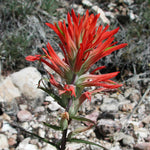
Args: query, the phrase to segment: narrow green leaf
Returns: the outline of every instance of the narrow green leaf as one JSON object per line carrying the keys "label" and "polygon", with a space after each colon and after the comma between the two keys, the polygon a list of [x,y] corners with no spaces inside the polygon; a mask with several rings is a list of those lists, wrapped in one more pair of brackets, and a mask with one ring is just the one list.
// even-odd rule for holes
{"label": "narrow green leaf", "polygon": [[50,95],[50,96],[54,98],[54,100],[56,100],[60,106],[61,105],[64,109],[65,107],[65,106],[62,99],[58,96],[48,89],[43,87],[37,87],[40,89],[44,91]]}
{"label": "narrow green leaf", "polygon": [[71,131],[68,135],[68,138],[71,138],[75,135],[79,133],[84,132],[92,128],[94,125],[90,126],[88,126],[84,127],[86,126],[77,128],[72,132]]}
{"label": "narrow green leaf", "polygon": [[71,116],[69,117],[75,120],[81,121],[85,121],[93,123],[95,126],[95,122],[92,120],[88,119],[84,117],[78,116]]}
{"label": "narrow green leaf", "polygon": [[39,136],[39,135],[36,134],[25,130],[25,129],[16,124],[10,123],[11,126],[17,128],[18,128],[24,132],[31,135],[32,136],[36,137],[40,140],[49,144],[55,147],[59,150],[60,150],[59,146],[58,145],[54,143],[49,141],[49,140]]}
{"label": "narrow green leaf", "polygon": [[54,125],[49,124],[45,122],[43,122],[44,125],[55,130],[62,130],[61,127]]}
{"label": "narrow green leaf", "polygon": [[67,139],[68,142],[83,143],[93,145],[103,148],[104,150],[108,150],[108,149],[100,145],[93,142],[88,141],[80,139],[73,138],[71,139]]}

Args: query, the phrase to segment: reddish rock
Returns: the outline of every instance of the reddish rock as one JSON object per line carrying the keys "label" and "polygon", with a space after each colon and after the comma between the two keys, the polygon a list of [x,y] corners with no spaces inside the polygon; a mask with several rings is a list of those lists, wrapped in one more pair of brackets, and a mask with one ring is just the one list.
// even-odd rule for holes
{"label": "reddish rock", "polygon": [[143,142],[145,143],[140,143],[135,145],[134,148],[134,150],[150,150],[150,142]]}
{"label": "reddish rock", "polygon": [[150,124],[150,115],[149,115],[143,119],[142,122],[142,123],[146,124]]}
{"label": "reddish rock", "polygon": [[22,110],[18,112],[17,115],[17,116],[20,122],[21,121],[22,122],[31,120],[32,119],[32,115],[29,111],[23,110]]}
{"label": "reddish rock", "polygon": [[8,139],[8,142],[9,146],[12,146],[16,144],[17,142],[15,138],[11,137]]}
{"label": "reddish rock", "polygon": [[119,109],[124,112],[127,112],[132,111],[133,107],[132,104],[124,104],[120,106],[119,105]]}
{"label": "reddish rock", "polygon": [[[99,112],[97,111],[93,111],[93,112],[85,116],[85,118],[89,119],[95,122],[96,122],[99,115]],[[88,126],[92,124],[90,122],[86,122],[87,127]]]}

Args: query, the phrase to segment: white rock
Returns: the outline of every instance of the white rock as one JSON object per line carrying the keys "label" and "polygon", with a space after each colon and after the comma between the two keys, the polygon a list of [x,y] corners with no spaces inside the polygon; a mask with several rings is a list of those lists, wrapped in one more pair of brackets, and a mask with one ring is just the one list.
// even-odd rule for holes
{"label": "white rock", "polygon": [[55,147],[49,144],[46,145],[46,146],[41,149],[42,150],[57,150]]}
{"label": "white rock", "polygon": [[46,115],[40,115],[40,117],[38,119],[39,122],[44,122],[46,119]]}
{"label": "white rock", "polygon": [[82,4],[88,7],[92,7],[92,3],[90,1],[86,0],[82,0]]}
{"label": "white rock", "polygon": [[39,128],[38,133],[39,136],[43,138],[45,137],[45,131],[43,129]]}
{"label": "white rock", "polygon": [[[40,126],[39,122],[35,121],[31,121],[30,124],[31,127],[35,129],[37,129],[39,126],[40,128]],[[46,118],[45,117],[45,119],[46,119]]]}
{"label": "white rock", "polygon": [[115,6],[116,8],[117,4],[116,3],[110,2],[108,5],[108,7],[111,11],[112,7],[114,9]]}
{"label": "white rock", "polygon": [[55,102],[50,102],[52,103],[48,105],[48,107],[51,111],[55,111],[61,108],[61,107],[58,103],[54,101]]}
{"label": "white rock", "polygon": [[23,140],[16,149],[17,150],[38,150],[38,147],[36,145],[30,144],[29,145],[30,138],[27,138]]}
{"label": "white rock", "polygon": [[47,96],[45,99],[45,101],[49,101],[51,103],[47,106],[51,111],[55,111],[61,108],[62,108],[51,96]]}
{"label": "white rock", "polygon": [[4,134],[0,134],[0,149],[7,149],[9,147],[7,138]]}
{"label": "white rock", "polygon": [[82,5],[78,5],[76,12],[81,15],[84,15],[85,11],[85,10]]}
{"label": "white rock", "polygon": [[19,88],[16,88],[12,82],[10,77],[8,76],[0,85],[0,102],[10,102],[14,99],[21,96],[21,94],[18,89]]}
{"label": "white rock", "polygon": [[135,14],[133,13],[134,12],[130,10],[129,15],[130,19],[132,20],[136,19]]}
{"label": "white rock", "polygon": [[103,98],[102,96],[103,95],[98,93],[94,95],[94,97],[100,100],[101,102]]}
{"label": "white rock", "polygon": [[75,150],[80,149],[84,146],[85,148],[85,145],[81,144],[73,143],[69,143],[68,145],[67,143],[66,149],[71,150]]}
{"label": "white rock", "polygon": [[121,143],[117,142],[116,143],[112,145],[114,146],[109,149],[111,150],[122,150],[122,148],[120,148],[120,144]]}
{"label": "white rock", "polygon": [[39,107],[35,108],[34,112],[43,112],[45,110],[44,106],[37,106]]}
{"label": "white rock", "polygon": [[1,129],[2,132],[8,132],[12,134],[16,134],[17,132],[17,130],[15,128],[11,127],[7,121],[3,121],[3,125]]}
{"label": "white rock", "polygon": [[103,23],[110,24],[110,21],[109,20],[105,15],[104,11],[102,9],[95,5],[95,6],[92,7],[92,10],[96,12],[98,15],[100,12],[100,17]]}
{"label": "white rock", "polygon": [[107,103],[105,104],[110,103],[117,103],[117,100],[113,98],[105,97],[103,99],[103,103]]}
{"label": "white rock", "polygon": [[112,12],[109,11],[105,12],[106,17],[108,17],[112,19],[115,19],[115,14]]}
{"label": "white rock", "polygon": [[22,122],[31,120],[32,119],[32,115],[29,111],[23,110],[22,110],[18,112],[17,115],[18,119]]}
{"label": "white rock", "polygon": [[36,68],[32,67],[28,67],[26,68],[25,68],[17,72],[12,74],[11,77],[13,83],[18,87],[22,94],[24,94],[27,98],[32,100],[33,98],[33,100],[38,99],[42,99],[43,101],[44,97],[44,92],[41,90],[37,88],[39,80],[41,79],[41,75]]}
{"label": "white rock", "polygon": [[53,102],[54,100],[54,98],[50,96],[47,96],[45,99],[45,101],[49,102]]}
{"label": "white rock", "polygon": [[135,134],[139,136],[140,138],[144,138],[148,137],[148,134],[150,134],[146,128],[135,128]]}
{"label": "white rock", "polygon": [[25,110],[29,107],[25,104],[20,104],[19,106],[21,110]]}
{"label": "white rock", "polygon": [[32,144],[24,144],[20,143],[18,147],[17,146],[16,150],[39,150],[37,146]]}
{"label": "white rock", "polygon": [[123,1],[129,5],[133,4],[134,2],[134,0],[125,0]]}
{"label": "white rock", "polygon": [[21,125],[21,127],[25,129],[25,130],[29,130],[30,127],[28,122],[23,122]]}

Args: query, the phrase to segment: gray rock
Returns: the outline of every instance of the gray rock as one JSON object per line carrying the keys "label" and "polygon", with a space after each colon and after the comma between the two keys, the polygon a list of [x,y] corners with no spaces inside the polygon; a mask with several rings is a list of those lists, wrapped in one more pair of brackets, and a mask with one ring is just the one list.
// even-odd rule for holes
{"label": "gray rock", "polygon": [[7,149],[9,147],[7,138],[4,134],[0,134],[0,149]]}
{"label": "gray rock", "polygon": [[134,138],[133,137],[129,135],[125,135],[122,141],[125,146],[131,146],[132,147],[135,142],[134,143]]}
{"label": "gray rock", "polygon": [[31,29],[33,32],[38,33],[41,38],[45,40],[46,39],[46,35],[44,29],[41,25],[39,19],[35,16],[27,16],[27,21],[29,25],[29,27],[33,28]]}
{"label": "gray rock", "polygon": [[124,102],[125,98],[122,94],[119,94],[115,93],[111,95],[110,94],[110,98],[112,98],[116,99],[120,102]]}
{"label": "gray rock", "polygon": [[113,134],[117,131],[121,129],[122,125],[118,122],[110,119],[100,119],[102,120],[98,120],[97,128],[100,134],[101,135],[105,137],[110,136],[108,135]]}
{"label": "gray rock", "polygon": [[37,88],[39,80],[41,79],[41,75],[36,68],[32,67],[28,67],[26,68],[25,68],[17,72],[12,74],[11,77],[12,81],[19,89],[24,96],[31,100],[36,100],[38,99],[43,100],[44,98],[44,92],[41,90]]}
{"label": "gray rock", "polygon": [[125,135],[123,132],[116,132],[115,134],[114,132],[113,138],[115,142],[117,142],[123,139]]}
{"label": "gray rock", "polygon": [[125,91],[124,95],[125,97],[130,99],[132,103],[133,102],[138,101],[140,98],[140,92],[137,90],[133,88],[129,88]]}
{"label": "gray rock", "polygon": [[117,101],[110,98],[106,99],[105,99],[103,103],[100,107],[100,110],[103,112],[117,112],[119,108],[119,105]]}
{"label": "gray rock", "polygon": [[120,132],[116,132],[113,136],[114,141],[117,142],[122,141],[125,146],[132,146],[135,142],[134,143],[134,138],[132,136],[128,135],[124,134],[126,133]]}

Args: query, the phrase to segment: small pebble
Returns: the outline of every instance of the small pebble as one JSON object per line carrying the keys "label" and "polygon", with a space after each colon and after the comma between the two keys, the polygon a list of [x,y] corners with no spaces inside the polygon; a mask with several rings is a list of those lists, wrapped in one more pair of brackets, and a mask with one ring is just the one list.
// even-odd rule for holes
{"label": "small pebble", "polygon": [[24,121],[28,121],[32,120],[32,115],[29,111],[25,110],[22,110],[17,113],[17,118],[18,116],[19,121],[24,122]]}

